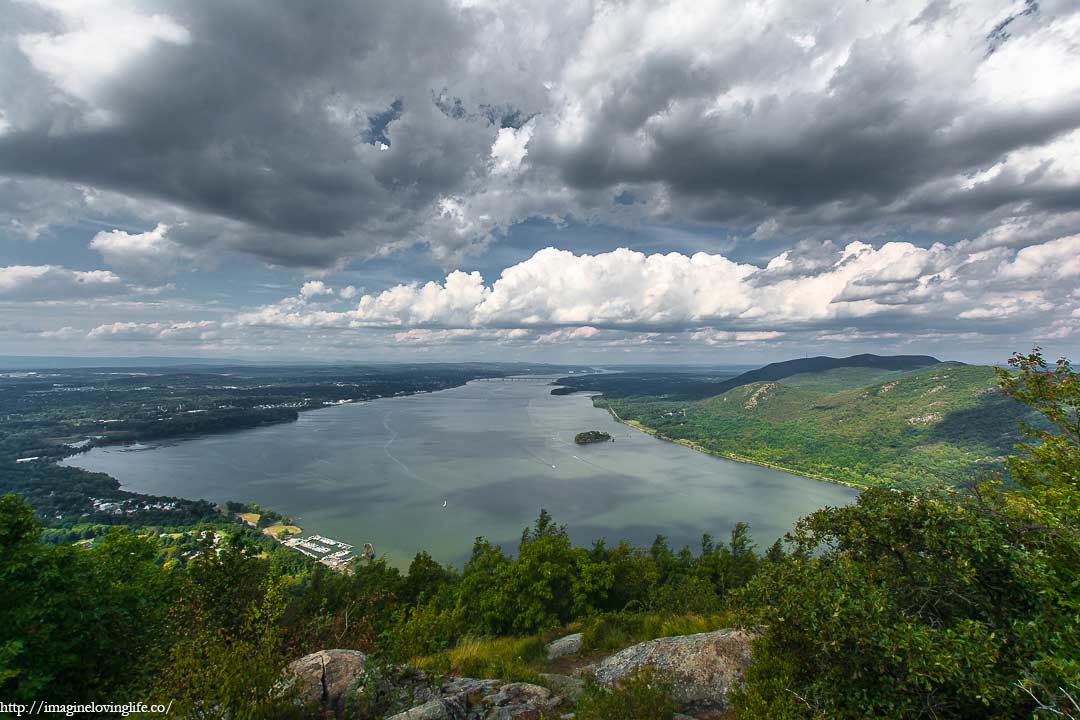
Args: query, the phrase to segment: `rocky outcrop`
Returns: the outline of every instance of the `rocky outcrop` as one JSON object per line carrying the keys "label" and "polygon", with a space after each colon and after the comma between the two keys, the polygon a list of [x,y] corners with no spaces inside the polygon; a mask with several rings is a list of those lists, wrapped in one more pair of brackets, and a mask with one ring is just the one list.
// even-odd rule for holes
{"label": "rocky outcrop", "polygon": [[502,686],[496,692],[481,699],[476,718],[486,720],[540,720],[546,716],[550,716],[561,702],[561,698],[552,694],[547,688],[527,683],[511,683]]}
{"label": "rocky outcrop", "polygon": [[387,720],[454,720],[455,716],[450,714],[446,702],[438,697],[423,704],[392,716]]}
{"label": "rocky outcrop", "polygon": [[465,678],[455,680],[442,686],[440,696],[389,717],[388,720],[539,720],[546,717],[552,717],[562,699],[546,688],[526,683],[510,683],[504,684],[491,680],[474,680]]}
{"label": "rocky outcrop", "polygon": [[287,668],[290,679],[294,682],[298,692],[298,700],[305,705],[319,705],[332,711],[337,714],[344,710],[346,698],[363,679],[367,662],[366,654],[352,650],[333,649],[312,653],[293,662]]}
{"label": "rocky outcrop", "polygon": [[547,688],[527,683],[506,683],[491,679],[453,678],[439,684],[420,671],[405,667],[382,668],[375,676],[364,653],[348,650],[325,650],[305,656],[289,664],[286,686],[296,691],[296,701],[322,716],[351,720],[364,720],[385,716],[393,720],[538,720],[543,717],[554,717],[562,698]]}
{"label": "rocky outcrop", "polygon": [[[410,667],[384,667],[374,671],[364,653],[348,650],[326,650],[300,658],[289,665],[290,687],[297,692],[298,701],[326,716],[344,720],[370,720],[375,717],[385,717],[389,720],[535,720],[561,717],[580,695],[583,685],[581,678],[552,674],[540,675],[545,687],[528,683],[506,683],[499,680],[455,677],[440,681]],[[632,646],[588,668],[599,684],[613,688],[640,669],[650,668],[670,679],[680,710],[696,715],[726,711],[728,690],[740,679],[750,661],[751,633],[730,629],[693,635],[661,638]],[[549,644],[549,656],[558,658],[580,649],[580,636],[568,636]],[[560,648],[552,656],[552,647]]]}
{"label": "rocky outcrop", "polygon": [[751,660],[750,649],[751,634],[741,630],[727,629],[713,632],[685,636],[660,638],[630,647],[604,660],[593,669],[597,682],[606,686],[614,686],[640,669],[650,668],[664,675],[672,682],[676,701],[681,709],[693,712],[723,711],[728,707],[726,695],[731,686],[740,679]]}
{"label": "rocky outcrop", "polygon": [[575,633],[558,639],[551,642],[546,645],[547,657],[549,661],[562,657],[578,653],[582,646],[583,633]]}

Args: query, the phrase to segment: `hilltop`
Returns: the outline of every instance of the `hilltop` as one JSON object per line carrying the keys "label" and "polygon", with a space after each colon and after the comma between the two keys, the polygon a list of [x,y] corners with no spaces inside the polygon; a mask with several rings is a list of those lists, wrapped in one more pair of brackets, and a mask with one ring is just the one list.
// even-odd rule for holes
{"label": "hilltop", "polygon": [[902,355],[894,356],[882,356],[871,354],[862,354],[841,358],[821,356],[777,362],[739,374],[720,370],[678,370],[646,369],[605,374],[560,378],[552,394],[566,394],[576,391],[598,391],[609,397],[647,396],[686,400],[700,400],[724,393],[731,389],[766,380],[778,380],[800,374],[822,372],[840,368],[861,368],[898,371],[914,369],[940,364],[939,360],[931,356]]}

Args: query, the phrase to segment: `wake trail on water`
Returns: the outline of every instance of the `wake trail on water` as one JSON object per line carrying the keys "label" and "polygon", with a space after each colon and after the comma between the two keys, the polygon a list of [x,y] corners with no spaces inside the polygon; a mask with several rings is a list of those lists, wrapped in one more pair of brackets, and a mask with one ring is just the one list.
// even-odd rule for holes
{"label": "wake trail on water", "polygon": [[534,461],[545,466],[545,467],[555,469],[555,462],[550,462],[528,448],[521,444],[520,449],[526,453]]}
{"label": "wake trail on water", "polygon": [[436,484],[424,478],[415,472],[407,465],[394,455],[390,448],[398,436],[398,432],[389,425],[390,412],[384,416],[382,423],[384,427],[391,435],[383,446],[384,454],[391,460],[398,465],[407,476],[415,480],[435,489],[440,489]]}
{"label": "wake trail on water", "polygon": [[[570,457],[580,462],[603,472],[633,480],[640,479],[635,476],[617,469],[608,467],[581,457],[578,455],[574,454]],[[669,489],[669,493],[686,497],[690,496],[681,490]]]}

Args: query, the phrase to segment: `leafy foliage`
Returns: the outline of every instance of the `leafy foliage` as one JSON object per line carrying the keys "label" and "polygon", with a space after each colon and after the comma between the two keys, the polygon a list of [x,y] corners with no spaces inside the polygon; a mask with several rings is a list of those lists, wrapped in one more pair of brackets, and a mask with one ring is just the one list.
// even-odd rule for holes
{"label": "leafy foliage", "polygon": [[120,529],[113,530],[91,549],[40,544],[40,529],[28,506],[9,494],[0,498],[0,669],[0,694],[19,700],[32,700],[46,695],[93,700],[107,698],[110,692],[146,687],[161,664],[169,647],[173,624],[167,610],[176,590],[176,579],[171,572],[154,561],[157,554],[154,544]]}
{"label": "leafy foliage", "polygon": [[1080,377],[1064,357],[1051,368],[1037,347],[1030,355],[1015,354],[1008,363],[1020,372],[1013,374],[999,369],[998,374],[1005,393],[1032,407],[1049,423],[1051,427],[1041,427],[1026,423],[1022,425],[1028,440],[1017,447],[1019,451],[1008,459],[1007,464],[1013,479],[1027,490],[1033,509],[1049,522],[1056,522],[1075,529],[1080,515]]}

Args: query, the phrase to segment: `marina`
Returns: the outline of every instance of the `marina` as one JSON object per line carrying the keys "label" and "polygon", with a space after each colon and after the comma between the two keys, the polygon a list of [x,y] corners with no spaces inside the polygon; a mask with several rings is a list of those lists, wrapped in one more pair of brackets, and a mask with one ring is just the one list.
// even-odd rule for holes
{"label": "marina", "polygon": [[356,557],[353,553],[353,545],[317,534],[306,537],[290,537],[282,541],[282,544],[295,550],[335,570],[343,570]]}

